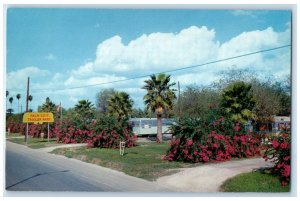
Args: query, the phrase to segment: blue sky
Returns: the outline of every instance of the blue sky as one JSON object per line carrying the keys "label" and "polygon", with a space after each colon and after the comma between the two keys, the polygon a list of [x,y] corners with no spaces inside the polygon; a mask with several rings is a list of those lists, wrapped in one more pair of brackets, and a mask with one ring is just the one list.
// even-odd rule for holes
{"label": "blue sky", "polygon": [[[161,10],[130,9],[126,10],[118,9],[55,9],[9,8],[7,12],[6,53],[6,87],[12,97],[19,93],[22,97],[20,102],[24,107],[27,75],[31,77],[31,93],[33,97],[32,107],[34,111],[49,96],[57,105],[60,101],[66,107],[72,107],[79,99],[88,99],[95,103],[95,96],[98,91],[105,88],[112,88],[129,92],[135,103],[135,107],[143,107],[142,98],[145,92],[141,89],[144,79],[140,79],[119,83],[62,91],[57,90],[92,84],[107,82],[194,65],[247,53],[280,46],[290,44],[290,23],[291,13],[287,10]],[[290,74],[290,52],[288,48],[221,63],[212,66],[187,70],[172,74],[173,81],[180,81],[183,87],[192,84],[209,84],[217,78],[217,72],[231,68],[252,68],[263,74],[271,73],[280,78]],[[17,102],[15,97],[13,108],[17,108]]]}

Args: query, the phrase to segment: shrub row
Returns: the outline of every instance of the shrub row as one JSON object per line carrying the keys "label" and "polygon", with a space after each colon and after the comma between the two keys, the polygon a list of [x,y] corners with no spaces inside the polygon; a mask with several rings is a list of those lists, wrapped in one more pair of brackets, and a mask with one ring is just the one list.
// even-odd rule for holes
{"label": "shrub row", "polygon": [[133,133],[126,122],[117,122],[114,118],[110,117],[102,117],[88,124],[83,124],[77,121],[73,121],[73,122],[69,120],[65,121],[61,124],[59,123],[55,125],[54,132],[57,138],[57,142],[66,143],[88,143],[88,147],[113,148],[118,148],[120,141],[125,141],[126,147],[131,147],[136,145],[136,139]]}
{"label": "shrub row", "polygon": [[180,161],[196,163],[198,162],[221,161],[229,160],[233,157],[246,158],[255,156],[259,154],[260,141],[251,133],[246,131],[238,124],[234,124],[230,121],[226,121],[223,116],[221,118],[210,123],[195,119],[190,119],[182,121],[179,125],[173,126],[175,139],[172,140],[170,148],[164,158],[170,161]]}

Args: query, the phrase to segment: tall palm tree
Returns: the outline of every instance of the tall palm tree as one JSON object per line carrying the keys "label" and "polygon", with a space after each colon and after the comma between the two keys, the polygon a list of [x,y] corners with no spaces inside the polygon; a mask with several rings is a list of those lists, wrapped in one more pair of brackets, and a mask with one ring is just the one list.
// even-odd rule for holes
{"label": "tall palm tree", "polygon": [[76,112],[81,116],[84,118],[89,119],[92,115],[94,111],[94,109],[95,109],[93,104],[88,100],[79,100],[77,104],[76,103],[74,110],[75,108],[75,112]]}
{"label": "tall palm tree", "polygon": [[6,109],[7,107],[7,98],[9,94],[9,91],[6,90]]}
{"label": "tall palm tree", "polygon": [[143,81],[147,84],[141,89],[146,89],[147,93],[144,97],[144,102],[146,105],[147,110],[152,112],[156,112],[157,120],[157,141],[159,144],[162,140],[162,115],[164,111],[170,110],[172,109],[174,104],[174,100],[176,99],[175,91],[177,91],[175,89],[171,89],[171,87],[175,85],[177,83],[170,83],[170,75],[167,75],[162,73],[156,76],[154,74],[150,76],[150,78],[151,79]]}
{"label": "tall palm tree", "polygon": [[117,92],[109,99],[108,104],[108,111],[110,115],[117,117],[117,118],[119,122],[123,119],[128,118],[132,111],[133,104],[133,100],[131,99],[130,98],[129,94],[128,94],[125,92]]}
{"label": "tall palm tree", "polygon": [[19,112],[19,100],[21,97],[21,95],[19,94],[17,94],[16,97],[18,101],[18,114]]}
{"label": "tall palm tree", "polygon": [[31,110],[31,101],[33,100],[33,96],[31,95],[28,96],[28,101],[30,101],[30,106],[29,107],[30,109],[28,110]]}
{"label": "tall palm tree", "polygon": [[12,109],[13,97],[10,97],[9,100],[11,106],[10,111],[11,114],[13,110]]}

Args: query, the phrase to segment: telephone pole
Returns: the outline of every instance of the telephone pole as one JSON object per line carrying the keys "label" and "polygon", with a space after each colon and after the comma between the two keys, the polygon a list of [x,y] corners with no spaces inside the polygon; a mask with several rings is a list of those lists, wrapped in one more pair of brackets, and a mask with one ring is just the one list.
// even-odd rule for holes
{"label": "telephone pole", "polygon": [[[26,112],[28,112],[28,105],[29,91],[29,83],[30,79],[28,76],[27,85],[27,89],[26,104]],[[28,124],[27,122],[26,126],[25,141],[27,145],[28,137]]]}
{"label": "telephone pole", "polygon": [[181,114],[181,106],[180,93],[180,83],[178,80],[178,115],[180,120]]}

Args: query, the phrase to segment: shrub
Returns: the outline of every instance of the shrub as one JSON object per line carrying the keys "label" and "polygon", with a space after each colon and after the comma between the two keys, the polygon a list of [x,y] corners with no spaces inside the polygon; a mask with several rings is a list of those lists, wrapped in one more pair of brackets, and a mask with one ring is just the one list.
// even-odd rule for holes
{"label": "shrub", "polygon": [[92,123],[92,138],[88,140],[88,146],[90,147],[111,148],[118,148],[119,146],[120,141],[125,141],[125,146],[128,147],[132,147],[136,145],[136,139],[133,133],[131,128],[129,126],[127,121],[117,121],[115,118],[111,117],[101,117],[96,121]]}
{"label": "shrub", "polygon": [[118,122],[115,118],[111,117],[106,117],[104,116],[88,124],[82,124],[81,121],[72,120],[66,120],[61,123],[56,123],[54,130],[53,130],[57,138],[57,142],[68,143],[88,143],[88,147],[113,148],[119,148],[119,141],[126,141],[126,147],[130,147],[135,146],[135,139],[131,128],[128,126],[127,121]]}
{"label": "shrub", "polygon": [[291,160],[291,134],[290,130],[285,129],[281,131],[281,133],[277,136],[273,136],[270,141],[270,143],[265,144],[264,148],[265,152],[263,157],[264,157],[266,161],[270,161],[274,163],[275,163],[275,166],[271,169],[274,174],[279,176],[280,181],[283,186],[287,185],[290,181],[290,174],[291,168],[290,164]]}
{"label": "shrub", "polygon": [[59,142],[67,144],[70,143],[86,143],[89,141],[87,140],[91,138],[91,132],[89,129],[85,128],[82,129],[82,125],[76,123],[69,120],[66,120],[61,123],[56,123],[53,132],[55,133],[56,137],[56,141]]}
{"label": "shrub", "polygon": [[6,124],[6,130],[10,129],[11,134],[12,133],[16,133],[25,134],[26,128],[26,124],[20,123],[19,123],[10,122]]}
{"label": "shrub", "polygon": [[252,133],[248,132],[241,128],[240,124],[234,124],[230,121],[225,120],[222,116],[221,118],[210,123],[197,119],[188,119],[184,120],[178,125],[173,126],[174,136],[176,138],[171,141],[171,145],[165,157],[166,160],[173,161],[197,162],[220,161],[230,160],[233,157],[251,157],[259,154],[259,140],[254,137]]}

